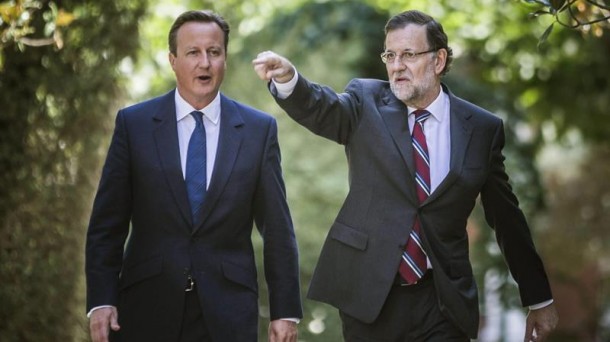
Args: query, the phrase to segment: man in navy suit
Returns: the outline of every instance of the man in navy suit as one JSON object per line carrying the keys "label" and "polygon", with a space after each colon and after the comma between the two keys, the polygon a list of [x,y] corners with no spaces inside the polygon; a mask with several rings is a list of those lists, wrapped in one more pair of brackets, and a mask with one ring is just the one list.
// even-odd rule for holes
{"label": "man in navy suit", "polygon": [[344,145],[349,165],[349,192],[324,244],[308,293],[309,298],[331,304],[340,310],[345,341],[378,341],[411,342],[415,341],[462,342],[477,337],[479,319],[477,291],[470,263],[466,222],[480,194],[487,222],[496,232],[497,240],[511,273],[518,284],[523,305],[529,307],[524,341],[543,341],[558,322],[548,280],[541,260],[535,249],[528,226],[508,181],[503,156],[504,136],[502,120],[487,111],[453,95],[440,79],[450,67],[452,53],[441,25],[428,15],[418,11],[407,11],[391,18],[386,25],[385,50],[380,57],[386,66],[389,80],[353,79],[342,94],[304,79],[287,59],[269,51],[261,53],[253,62],[255,70],[262,79],[270,81],[271,91],[279,105],[296,121],[314,133]]}
{"label": "man in navy suit", "polygon": [[[176,76],[177,88],[164,95],[120,110],[95,200],[88,230],[86,250],[87,305],[92,341],[226,342],[257,341],[258,303],[257,275],[251,236],[254,221],[263,238],[265,277],[268,285],[270,314],[269,341],[295,342],[297,336],[296,323],[302,316],[299,285],[297,248],[282,177],[276,121],[268,115],[226,97],[219,92],[226,67],[229,26],[222,17],[210,11],[188,11],[178,17],[169,31],[169,61]],[[189,179],[188,167],[191,152],[204,157],[198,179]],[[193,181],[203,185],[193,191],[187,183]],[[193,192],[202,202],[189,201]],[[196,131],[203,133],[192,141]]]}

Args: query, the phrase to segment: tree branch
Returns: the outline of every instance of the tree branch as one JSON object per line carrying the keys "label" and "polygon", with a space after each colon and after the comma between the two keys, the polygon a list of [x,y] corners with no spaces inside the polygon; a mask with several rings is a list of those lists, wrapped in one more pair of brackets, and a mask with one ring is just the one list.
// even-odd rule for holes
{"label": "tree branch", "polygon": [[593,24],[604,21],[610,20],[610,15],[602,18],[600,18],[596,19],[588,22],[584,24]]}
{"label": "tree branch", "polygon": [[610,10],[610,6],[604,5],[606,4],[599,3],[595,1],[591,0],[586,0],[584,1],[592,5],[602,9],[609,10]]}

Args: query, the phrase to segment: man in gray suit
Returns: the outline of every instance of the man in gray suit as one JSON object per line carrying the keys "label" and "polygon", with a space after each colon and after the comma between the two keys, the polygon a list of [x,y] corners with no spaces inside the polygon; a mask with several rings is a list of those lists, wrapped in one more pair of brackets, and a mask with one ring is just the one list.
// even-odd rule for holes
{"label": "man in gray suit", "polygon": [[466,341],[477,336],[479,319],[477,290],[470,262],[466,222],[480,194],[488,224],[495,230],[498,242],[513,277],[518,283],[522,304],[529,308],[524,341],[543,341],[558,323],[549,283],[541,259],[535,249],[528,226],[509,183],[503,156],[504,137],[502,121],[489,112],[453,95],[440,80],[451,64],[452,52],[442,26],[429,16],[417,11],[407,11],[391,18],[386,25],[385,50],[380,58],[386,65],[389,80],[353,79],[341,94],[305,79],[286,58],[269,51],[261,53],[253,62],[255,70],[261,78],[270,82],[270,89],[277,102],[293,119],[313,132],[345,146],[349,167],[349,193],[327,237],[308,292],[309,298],[331,304],[340,310],[345,341]]}

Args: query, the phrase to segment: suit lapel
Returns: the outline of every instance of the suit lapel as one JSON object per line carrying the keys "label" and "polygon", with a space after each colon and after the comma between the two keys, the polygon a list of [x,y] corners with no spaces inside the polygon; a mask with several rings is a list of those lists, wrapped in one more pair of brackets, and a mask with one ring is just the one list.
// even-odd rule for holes
{"label": "suit lapel", "polygon": [[241,129],[244,124],[244,121],[238,109],[230,99],[221,94],[221,112],[219,138],[214,168],[202,210],[202,223],[198,227],[194,227],[193,233],[197,232],[203,225],[209,216],[221,195],[228,181],[236,161],[243,138]]}
{"label": "suit lapel", "polygon": [[409,183],[413,185],[408,187],[409,191],[408,196],[414,203],[418,202],[414,184],[415,174],[415,168],[413,156],[413,150],[411,142],[411,135],[408,124],[408,108],[399,100],[388,89],[385,95],[382,99],[383,105],[379,107],[380,114],[393,140],[394,144],[398,150],[409,172],[404,176],[409,178]]}
{"label": "suit lapel", "polygon": [[185,221],[190,225],[192,221],[189,203],[182,171],[178,138],[176,114],[175,108],[174,91],[171,91],[162,98],[160,106],[157,111],[153,116],[153,120],[157,126],[153,133],[157,151],[162,168],[167,180],[174,198]]}
{"label": "suit lapel", "polygon": [[451,145],[450,168],[448,174],[438,187],[433,191],[424,204],[428,202],[432,201],[438,197],[452,185],[461,173],[463,167],[465,155],[472,133],[472,126],[469,121],[471,114],[445,86],[443,86],[444,90],[449,94],[450,100],[450,123]]}
{"label": "suit lapel", "polygon": [[[451,145],[450,168],[448,174],[423,204],[433,201],[451,186],[462,172],[465,155],[472,133],[472,126],[469,121],[471,114],[451,92],[443,85],[443,90],[449,94],[450,100],[450,123]],[[383,104],[379,109],[382,117],[391,135],[395,145],[399,151],[410,173],[409,178],[412,185],[408,196],[417,204],[417,200],[414,181],[415,173],[415,167],[413,157],[413,151],[407,116],[408,110],[406,106],[388,91],[383,99]]]}

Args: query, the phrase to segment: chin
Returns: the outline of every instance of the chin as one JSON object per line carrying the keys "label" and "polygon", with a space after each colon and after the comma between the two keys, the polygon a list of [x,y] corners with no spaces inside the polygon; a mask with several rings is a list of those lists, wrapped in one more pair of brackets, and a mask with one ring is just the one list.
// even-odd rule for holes
{"label": "chin", "polygon": [[405,89],[405,87],[399,87],[394,86],[392,87],[391,88],[392,92],[398,99],[402,101],[406,101],[412,98],[413,94],[413,92],[408,89]]}

